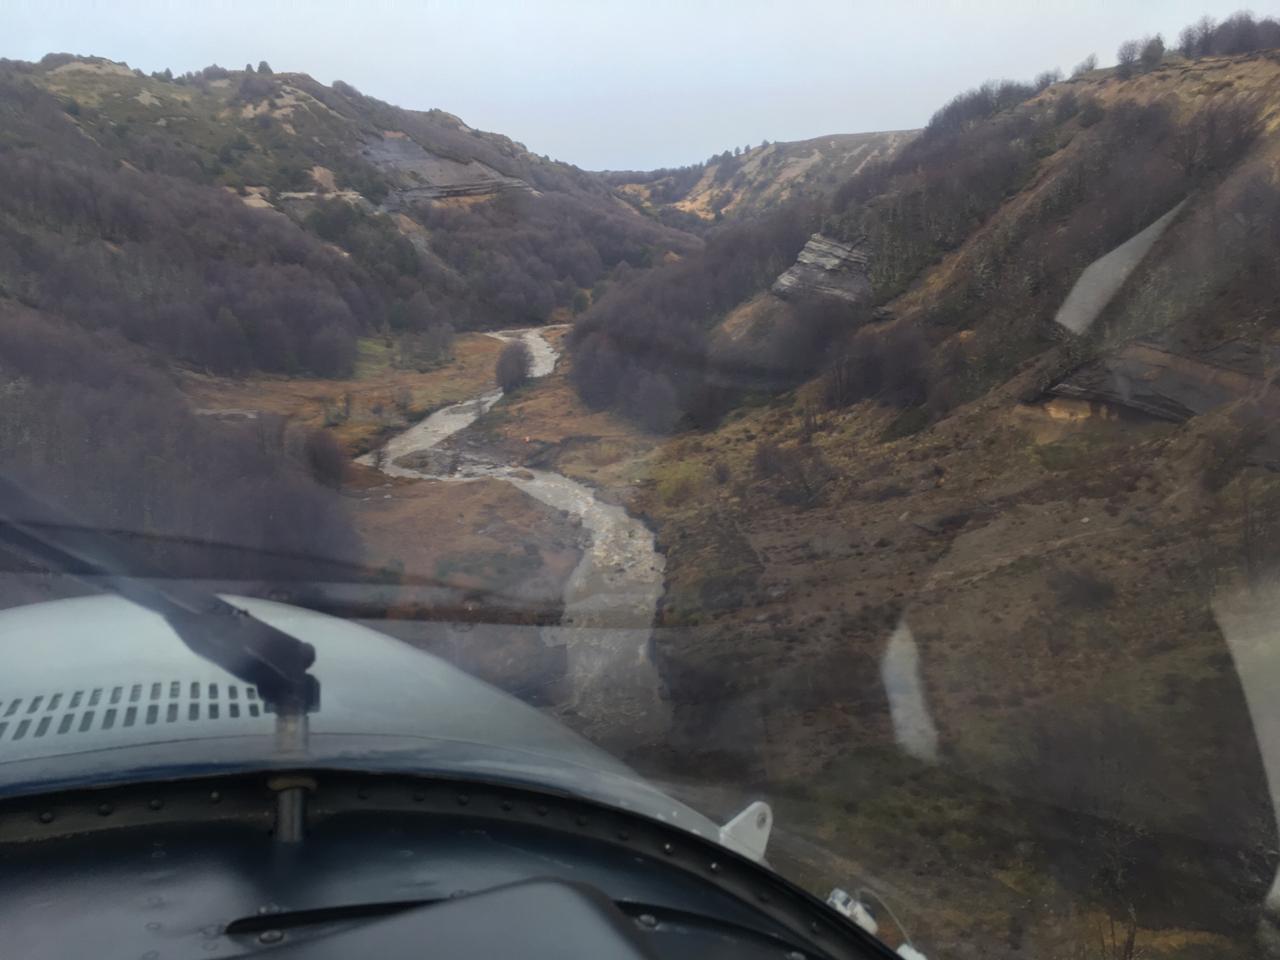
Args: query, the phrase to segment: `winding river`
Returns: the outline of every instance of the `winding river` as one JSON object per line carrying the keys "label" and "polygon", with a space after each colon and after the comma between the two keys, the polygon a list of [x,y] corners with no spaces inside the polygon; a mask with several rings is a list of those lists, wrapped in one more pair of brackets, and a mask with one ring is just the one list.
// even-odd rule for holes
{"label": "winding river", "polygon": [[[565,586],[563,619],[558,626],[542,628],[544,643],[566,647],[569,701],[564,707],[576,715],[575,727],[588,736],[601,741],[624,739],[634,744],[652,742],[668,729],[668,708],[661,694],[661,682],[650,655],[652,625],[663,587],[664,557],[656,550],[652,531],[622,508],[599,499],[592,488],[555,472],[484,460],[460,453],[447,466],[423,465],[422,453],[436,449],[449,438],[470,425],[497,403],[503,391],[493,390],[439,410],[389,440],[382,449],[380,469],[390,476],[463,483],[492,478],[512,484],[529,496],[578,518],[591,540]],[[487,335],[506,342],[522,341],[530,351],[532,378],[545,377],[554,370],[559,354],[537,328],[494,332]],[[378,466],[375,454],[365,454],[358,462]]]}

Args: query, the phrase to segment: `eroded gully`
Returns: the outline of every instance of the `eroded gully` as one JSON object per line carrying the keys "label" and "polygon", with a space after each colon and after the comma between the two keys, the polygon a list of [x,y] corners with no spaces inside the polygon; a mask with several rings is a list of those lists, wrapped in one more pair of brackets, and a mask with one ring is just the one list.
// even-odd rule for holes
{"label": "eroded gully", "polygon": [[[603,741],[627,740],[634,746],[654,741],[668,729],[668,716],[659,678],[650,656],[652,624],[663,587],[664,558],[656,549],[651,530],[619,506],[601,501],[590,487],[555,472],[457,454],[446,465],[421,456],[474,422],[502,398],[501,390],[493,390],[439,410],[386,442],[380,458],[368,453],[358,462],[377,466],[389,476],[457,483],[493,478],[513,485],[529,496],[578,518],[590,541],[565,586],[563,618],[558,626],[541,628],[545,643],[565,646],[569,696],[565,708],[576,715],[575,725],[589,737]],[[531,377],[540,379],[554,370],[559,354],[537,328],[489,333],[500,341],[523,341],[531,353]]]}

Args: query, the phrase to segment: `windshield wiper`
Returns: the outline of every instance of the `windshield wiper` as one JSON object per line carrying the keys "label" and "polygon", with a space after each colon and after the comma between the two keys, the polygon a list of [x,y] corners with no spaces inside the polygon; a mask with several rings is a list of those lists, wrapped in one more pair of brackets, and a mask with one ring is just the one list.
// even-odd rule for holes
{"label": "windshield wiper", "polygon": [[[278,721],[288,717],[296,728],[299,715],[305,735],[305,715],[319,707],[319,683],[308,671],[316,660],[314,647],[262,621],[215,595],[186,583],[162,581],[120,537],[76,523],[7,478],[0,476],[0,545],[30,564],[109,591],[164,617],[177,636],[193,653],[257,688],[260,697],[276,712]],[[297,729],[285,739],[297,741]]]}

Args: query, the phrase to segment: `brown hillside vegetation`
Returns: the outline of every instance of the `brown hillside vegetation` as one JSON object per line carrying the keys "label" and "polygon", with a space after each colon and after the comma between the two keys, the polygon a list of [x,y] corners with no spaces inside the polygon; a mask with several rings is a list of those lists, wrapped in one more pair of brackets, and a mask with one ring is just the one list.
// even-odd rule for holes
{"label": "brown hillside vegetation", "polygon": [[[937,942],[1007,944],[987,955],[1021,955],[1007,924],[1020,897],[1043,897],[1049,912],[1081,899],[1117,916],[1133,912],[1155,956],[1251,956],[1252,923],[1275,864],[1273,815],[1235,669],[1212,608],[1216,597],[1274,567],[1280,492],[1271,380],[1280,340],[1274,266],[1280,253],[1280,57],[1266,52],[1183,60],[1173,56],[1127,80],[1101,70],[981,106],[975,120],[947,112],[892,158],[854,178],[820,217],[822,231],[866,250],[872,296],[855,305],[781,298],[743,272],[773,262],[759,237],[711,236],[706,251],[593,307],[577,327],[574,377],[585,399],[606,405],[588,366],[603,362],[668,380],[690,401],[685,426],[703,416],[690,380],[715,385],[743,343],[793,343],[807,321],[819,333],[807,369],[821,375],[799,389],[734,409],[714,431],[681,433],[642,461],[650,482],[630,485],[625,468],[588,470],[567,428],[558,467],[604,484],[652,521],[667,559],[667,590],[656,648],[678,717],[669,755],[647,761],[674,778],[712,764],[788,798],[779,806],[813,840],[848,857],[846,864],[913,893],[916,920]],[[915,640],[943,763],[936,767],[896,761],[881,672],[887,641],[903,629]],[[1076,337],[1053,319],[1083,269],[1184,201],[1174,220],[1093,325]],[[958,891],[993,908],[960,916],[930,908]],[[1182,857],[1182,874],[1145,874],[1143,863]],[[629,329],[627,317],[663,302],[664,317]],[[1054,920],[1068,941],[1092,920]],[[682,352],[635,345],[641,329]],[[676,330],[672,310],[688,300],[690,323]],[[1144,388],[1103,390],[1123,374]],[[722,281],[721,263],[733,263],[739,286]],[[1048,934],[1039,955],[1064,948]]]}

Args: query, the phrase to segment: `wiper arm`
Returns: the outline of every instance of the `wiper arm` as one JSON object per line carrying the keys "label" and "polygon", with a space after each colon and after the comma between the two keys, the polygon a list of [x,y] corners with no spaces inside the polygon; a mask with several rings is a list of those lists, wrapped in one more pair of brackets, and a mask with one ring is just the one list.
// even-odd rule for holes
{"label": "wiper arm", "polygon": [[181,583],[159,584],[142,580],[153,575],[132,549],[117,537],[78,525],[7,478],[0,476],[0,545],[34,565],[108,590],[164,617],[179,638],[193,653],[257,688],[260,698],[275,710],[280,721],[290,718],[292,729],[305,728],[305,715],[319,705],[319,683],[308,671],[315,661],[314,647],[258,619],[209,592]]}

